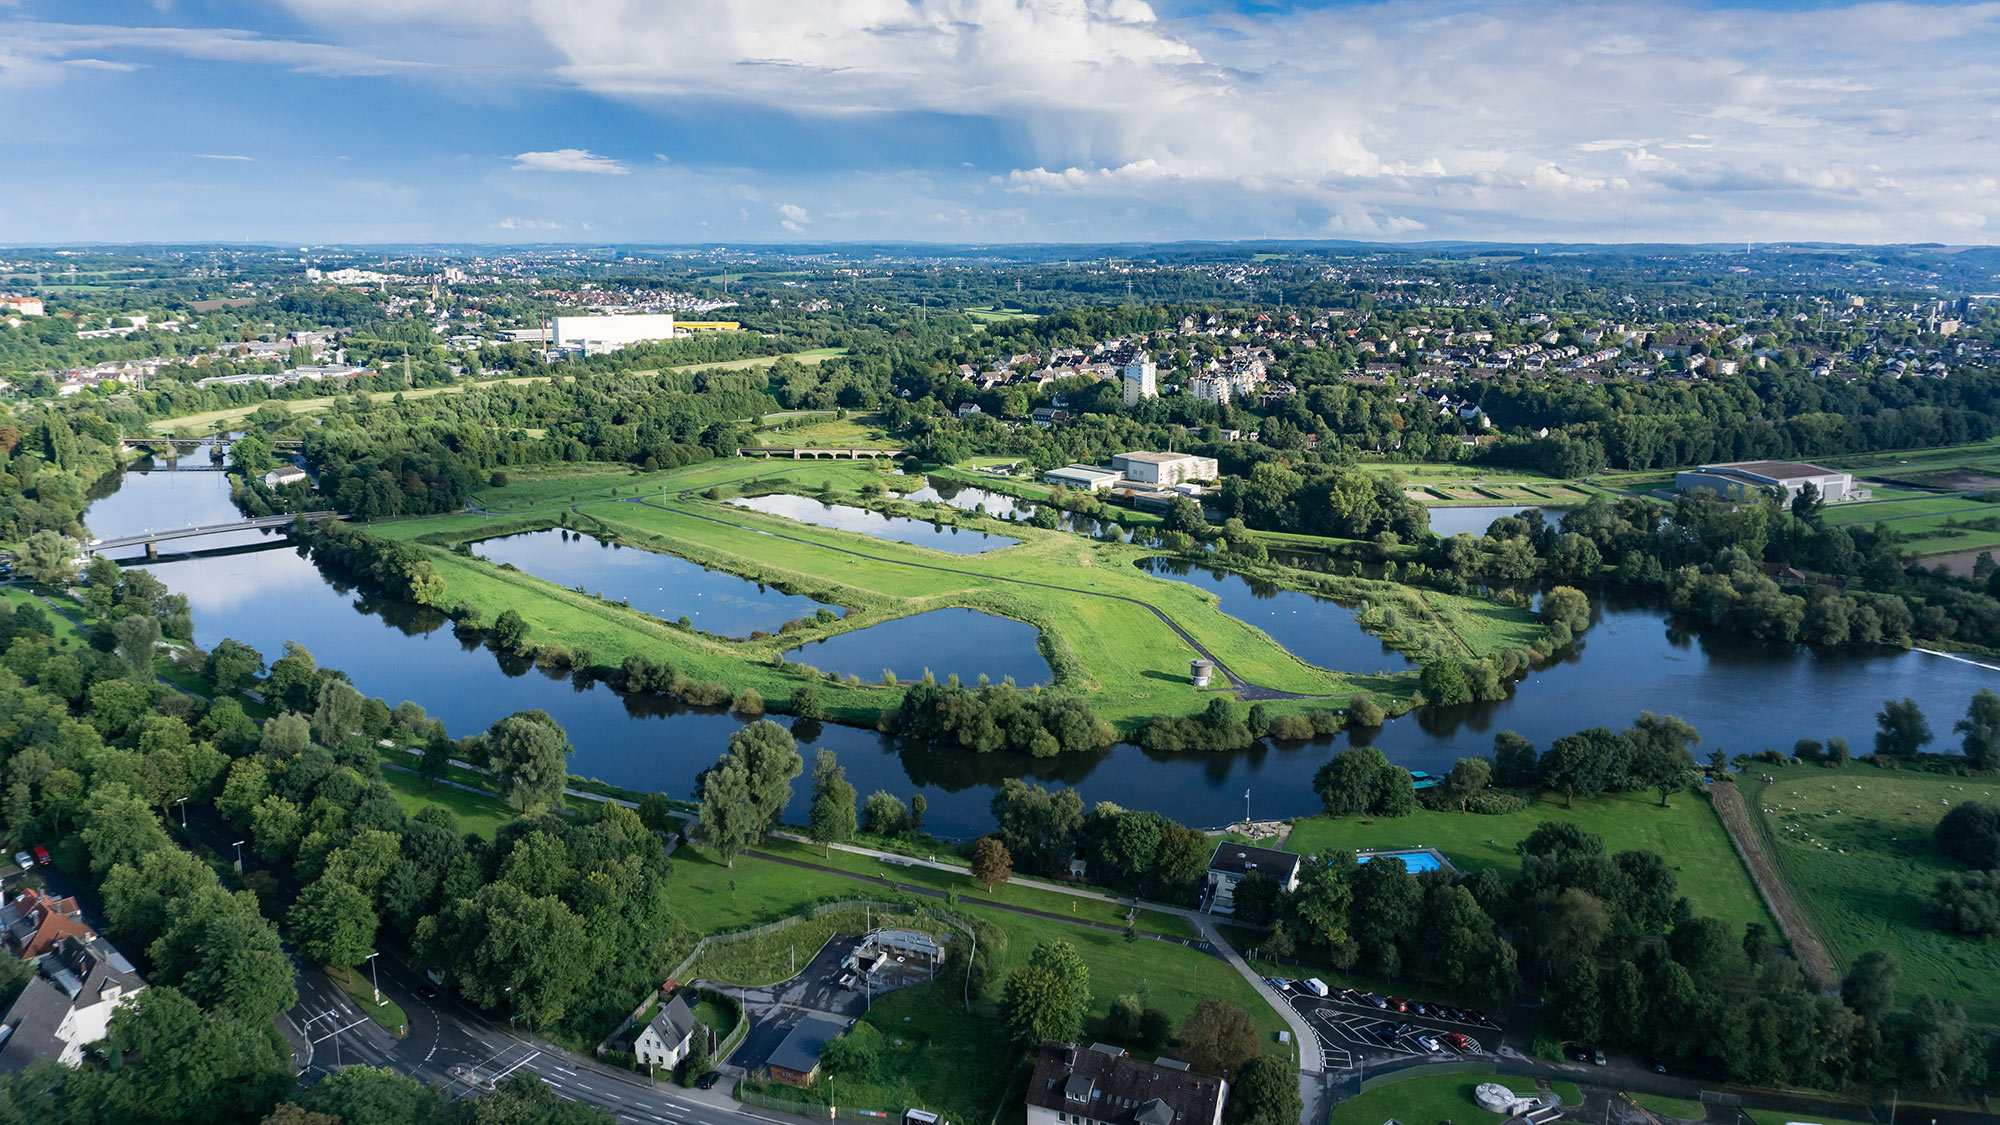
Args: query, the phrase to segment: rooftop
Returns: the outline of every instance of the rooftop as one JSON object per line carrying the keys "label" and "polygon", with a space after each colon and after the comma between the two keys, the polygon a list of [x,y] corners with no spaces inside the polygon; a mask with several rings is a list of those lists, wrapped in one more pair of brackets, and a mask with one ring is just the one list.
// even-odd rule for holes
{"label": "rooftop", "polygon": [[1211,871],[1243,875],[1256,870],[1283,881],[1296,872],[1300,864],[1300,857],[1295,854],[1225,841],[1217,846],[1209,865]]}
{"label": "rooftop", "polygon": [[1742,462],[1710,464],[1701,466],[1702,471],[1709,472],[1733,470],[1771,479],[1780,479],[1837,475],[1840,471],[1807,463],[1775,460],[1759,460]]}
{"label": "rooftop", "polygon": [[1159,464],[1167,464],[1193,458],[1197,455],[1181,453],[1166,453],[1135,451],[1115,455],[1114,462],[1121,460],[1126,461]]}
{"label": "rooftop", "polygon": [[839,1037],[845,1029],[840,1021],[822,1015],[807,1015],[792,1030],[768,1059],[768,1065],[802,1073],[809,1073],[817,1067],[825,1044]]}
{"label": "rooftop", "polygon": [[1099,1044],[1083,1050],[1070,1043],[1043,1042],[1027,1094],[1028,1104],[1048,1110],[1076,1114],[1109,1125],[1205,1125],[1216,1120],[1225,1095],[1225,1084],[1218,1078],[1194,1073],[1165,1059],[1157,1063],[1133,1059],[1122,1051]]}

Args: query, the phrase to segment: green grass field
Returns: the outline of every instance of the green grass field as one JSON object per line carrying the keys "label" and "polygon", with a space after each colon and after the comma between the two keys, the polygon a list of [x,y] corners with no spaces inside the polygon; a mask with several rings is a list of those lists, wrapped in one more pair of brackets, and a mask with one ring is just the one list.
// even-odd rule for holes
{"label": "green grass field", "polygon": [[[710,487],[729,493],[752,481],[853,504],[881,472],[867,463],[730,459],[670,473],[527,473],[475,498],[492,516],[465,513],[375,524],[376,534],[425,544],[446,583],[444,603],[516,609],[531,626],[529,642],[588,649],[599,664],[615,664],[631,651],[670,659],[690,677],[757,689],[767,699],[786,699],[808,672],[772,658],[802,642],[931,609],[964,606],[1036,625],[1057,685],[1089,693],[1102,716],[1130,730],[1149,715],[1198,711],[1208,700],[1186,683],[1187,660],[1195,653],[1153,610],[1167,615],[1248,682],[1340,702],[1371,692],[1395,713],[1406,708],[1415,675],[1317,668],[1298,659],[1261,631],[1221,611],[1206,591],[1142,574],[1133,563],[1155,551],[932,508],[923,517],[979,527],[1023,540],[1015,546],[966,557],[788,520],[702,498]],[[788,636],[740,642],[709,638],[450,550],[448,544],[555,522],[561,516],[584,530],[743,575],[850,609],[843,619]],[[1409,643],[1441,633],[1469,656],[1532,642],[1541,628],[1525,611],[1358,578],[1298,576],[1320,593],[1400,606]],[[833,716],[869,721],[898,694],[881,686],[828,686]],[[912,652],[900,675],[914,678],[924,667],[922,652]]]}
{"label": "green grass field", "polygon": [[[1407,1125],[1437,1125],[1448,1121],[1458,1125],[1497,1125],[1505,1119],[1503,1115],[1484,1110],[1472,1100],[1473,1091],[1481,1082],[1496,1081],[1495,1076],[1476,1074],[1422,1074],[1365,1092],[1336,1104],[1329,1115],[1329,1125],[1381,1125],[1391,1119]],[[1532,1084],[1520,1079],[1507,1079],[1508,1084],[1523,1081],[1525,1090],[1533,1090]]]}
{"label": "green grass field", "polygon": [[1649,791],[1576,801],[1575,810],[1564,810],[1561,798],[1545,793],[1523,812],[1499,815],[1423,810],[1409,817],[1373,819],[1316,817],[1298,822],[1287,843],[1287,851],[1309,855],[1332,850],[1375,850],[1434,846],[1467,873],[1492,866],[1511,881],[1521,868],[1514,846],[1543,821],[1570,820],[1605,838],[1607,851],[1650,850],[1665,856],[1696,912],[1729,921],[1740,934],[1744,923],[1755,921],[1777,929],[1705,796],[1690,792],[1673,796],[1670,808],[1660,809],[1655,795]]}
{"label": "green grass field", "polygon": [[1690,1121],[1701,1121],[1707,1116],[1707,1107],[1699,1101],[1674,1098],[1655,1094],[1635,1093],[1628,1096],[1641,1107],[1661,1116]]}
{"label": "green grass field", "polygon": [[755,436],[758,445],[781,447],[898,447],[902,441],[889,435],[880,416],[876,414],[851,415],[844,419],[830,415],[797,420],[781,428],[770,428],[758,432]]}
{"label": "green grass field", "polygon": [[1759,765],[1756,772],[1777,778],[1769,784],[1744,778],[1746,802],[1763,823],[1785,875],[1843,963],[1876,948],[1894,953],[1902,967],[1898,996],[1904,1004],[1922,992],[1963,1006],[1976,1022],[2000,1019],[2000,943],[1970,940],[1940,931],[1926,917],[1926,903],[1939,877],[1964,868],[1935,849],[1930,833],[1946,811],[1964,800],[2000,801],[2000,781],[1882,770],[1857,763],[1840,770]]}
{"label": "green grass field", "polygon": [[446,785],[430,786],[416,775],[399,770],[385,769],[382,776],[406,814],[413,816],[424,808],[432,806],[445,808],[455,816],[457,831],[474,833],[491,840],[500,825],[515,818],[516,812],[497,796],[473,793]]}

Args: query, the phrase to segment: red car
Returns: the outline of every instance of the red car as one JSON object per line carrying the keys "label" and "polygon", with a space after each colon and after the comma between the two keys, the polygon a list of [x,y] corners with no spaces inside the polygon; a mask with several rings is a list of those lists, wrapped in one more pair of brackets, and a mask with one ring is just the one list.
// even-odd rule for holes
{"label": "red car", "polygon": [[1462,1033],[1450,1032],[1442,1035],[1443,1041],[1455,1051],[1466,1052],[1474,1049],[1474,1045],[1470,1039]]}
{"label": "red car", "polygon": [[43,866],[49,866],[52,862],[52,857],[45,847],[41,846],[35,846],[32,850],[37,864]]}
{"label": "red car", "polygon": [[1409,1002],[1405,999],[1392,997],[1388,999],[1389,1009],[1399,1013],[1407,1012]]}

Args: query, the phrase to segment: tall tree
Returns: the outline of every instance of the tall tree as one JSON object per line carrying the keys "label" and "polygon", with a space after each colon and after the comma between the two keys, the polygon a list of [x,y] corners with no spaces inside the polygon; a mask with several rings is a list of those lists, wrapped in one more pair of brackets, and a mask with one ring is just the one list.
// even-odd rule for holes
{"label": "tall tree", "polygon": [[1225,1115],[1231,1125],[1294,1125],[1303,1116],[1303,1104],[1296,1071],[1280,1056],[1260,1054],[1250,1058],[1242,1064],[1230,1092]]}
{"label": "tall tree", "polygon": [[1674,716],[1658,716],[1646,710],[1624,735],[1634,748],[1631,771],[1632,779],[1658,790],[1662,807],[1666,807],[1670,795],[1694,783],[1700,772],[1691,747],[1700,744],[1700,736],[1691,725]]}
{"label": "tall tree", "polygon": [[561,803],[567,780],[567,761],[572,749],[565,731],[543,710],[519,711],[494,723],[488,730],[489,766],[503,786],[505,798],[515,808],[530,812]]}
{"label": "tall tree", "polygon": [[743,727],[729,738],[727,754],[742,765],[748,786],[753,823],[752,840],[761,840],[780,822],[793,794],[792,783],[803,771],[803,760],[789,731],[771,720],[760,720]]}
{"label": "tall tree", "polygon": [[809,816],[810,837],[827,851],[831,843],[852,841],[856,830],[856,789],[846,778],[844,768],[839,767],[834,752],[821,748],[815,756],[813,779],[813,796]]}
{"label": "tall tree", "polygon": [[971,855],[970,872],[973,878],[986,886],[989,891],[996,885],[1008,880],[1012,873],[1012,858],[1006,846],[1000,839],[990,835],[980,838],[975,844]]}
{"label": "tall tree", "polygon": [[749,780],[746,768],[734,755],[726,754],[701,777],[697,826],[700,837],[723,858],[725,866],[733,867],[733,860],[756,836],[757,817],[752,806]]}
{"label": "tall tree", "polygon": [[1875,738],[1876,752],[1898,758],[1912,758],[1935,737],[1927,720],[1916,701],[1906,696],[1902,701],[1886,700],[1877,717],[1878,728]]}
{"label": "tall tree", "polygon": [[1972,768],[1979,770],[2000,769],[2000,694],[1989,688],[1981,688],[1972,699],[1965,718],[1956,724],[1954,730],[1963,736],[1962,750]]}
{"label": "tall tree", "polygon": [[1208,999],[1200,1001],[1178,1032],[1179,1052],[1196,1072],[1234,1078],[1243,1061],[1259,1053],[1261,1038],[1254,1023],[1242,1008],[1223,1000]]}
{"label": "tall tree", "polygon": [[360,964],[372,950],[379,921],[369,897],[347,882],[329,875],[321,877],[304,890],[289,915],[292,936],[304,954],[320,965],[345,969]]}
{"label": "tall tree", "polygon": [[1052,939],[1037,946],[1026,963],[1008,977],[1003,1004],[1007,1022],[1016,1041],[1027,1047],[1049,1040],[1074,1041],[1080,1038],[1090,1002],[1089,970],[1070,942]]}

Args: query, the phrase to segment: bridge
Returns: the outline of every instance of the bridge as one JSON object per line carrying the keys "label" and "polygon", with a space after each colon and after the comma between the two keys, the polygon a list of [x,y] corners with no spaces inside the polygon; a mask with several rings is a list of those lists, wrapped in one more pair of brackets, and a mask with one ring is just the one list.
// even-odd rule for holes
{"label": "bridge", "polygon": [[313,512],[255,517],[229,523],[143,531],[137,534],[87,541],[81,547],[86,557],[107,551],[133,546],[144,545],[149,556],[157,556],[157,542],[251,530],[290,527],[295,520],[302,519],[310,523],[340,518],[338,513],[330,511]]}
{"label": "bridge", "polygon": [[[120,440],[125,448],[149,448],[163,446],[173,447],[177,456],[181,451],[194,449],[212,443],[225,452],[231,441],[225,437],[181,438],[159,436],[155,437],[128,437]],[[302,440],[274,440],[269,443],[275,449],[302,449]]]}
{"label": "bridge", "polygon": [[816,459],[856,459],[886,457],[900,457],[907,451],[900,448],[814,447],[784,447],[744,446],[739,449],[740,455],[748,457],[787,458],[795,460]]}

